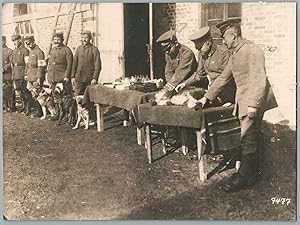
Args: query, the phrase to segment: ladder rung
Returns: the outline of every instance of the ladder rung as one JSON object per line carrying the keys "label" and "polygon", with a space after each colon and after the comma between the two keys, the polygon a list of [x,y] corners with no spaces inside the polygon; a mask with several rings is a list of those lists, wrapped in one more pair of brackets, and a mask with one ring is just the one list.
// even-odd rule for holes
{"label": "ladder rung", "polygon": [[64,30],[68,27],[66,26],[58,26],[54,27],[54,30]]}

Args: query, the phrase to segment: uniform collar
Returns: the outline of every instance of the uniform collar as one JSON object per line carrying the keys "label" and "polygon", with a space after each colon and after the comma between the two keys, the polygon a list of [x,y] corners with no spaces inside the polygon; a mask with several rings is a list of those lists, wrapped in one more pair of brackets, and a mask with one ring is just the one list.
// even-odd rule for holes
{"label": "uniform collar", "polygon": [[234,49],[233,53],[237,53],[242,46],[247,42],[247,40],[243,38],[244,39],[242,39],[239,41]]}
{"label": "uniform collar", "polygon": [[215,52],[217,48],[217,46],[214,42],[213,44],[209,53],[208,52],[208,57],[211,57]]}

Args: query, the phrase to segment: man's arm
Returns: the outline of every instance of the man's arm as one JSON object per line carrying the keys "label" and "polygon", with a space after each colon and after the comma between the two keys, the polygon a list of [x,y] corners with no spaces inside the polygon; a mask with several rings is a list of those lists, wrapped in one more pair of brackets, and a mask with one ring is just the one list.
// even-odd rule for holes
{"label": "man's arm", "polygon": [[247,95],[248,97],[248,107],[257,108],[258,110],[261,106],[265,96],[267,81],[265,69],[265,60],[263,51],[257,46],[253,46],[253,48],[251,48],[249,52],[248,63],[248,72],[249,76],[248,91]]}
{"label": "man's arm", "polygon": [[101,69],[101,65],[102,67],[101,62],[100,53],[97,47],[95,47],[94,50],[94,66],[95,70],[94,68],[93,79],[95,79],[97,82],[98,80]]}
{"label": "man's arm", "polygon": [[64,78],[70,79],[71,77],[73,58],[73,55],[71,51],[68,47],[64,48],[66,49],[66,58],[67,66],[65,71]]}
{"label": "man's arm", "polygon": [[191,72],[194,60],[194,53],[191,51],[187,51],[183,53],[182,57],[179,62],[179,64],[175,71],[175,72],[164,88],[166,92],[172,91],[174,90],[176,86],[182,82],[190,72]]}
{"label": "man's arm", "polygon": [[79,47],[78,47],[75,52],[75,55],[74,55],[72,67],[71,78],[75,78],[76,73],[78,65],[78,55]]}
{"label": "man's arm", "polygon": [[232,57],[230,57],[228,64],[227,64],[222,73],[219,77],[217,77],[205,95],[205,97],[211,101],[212,101],[216,98],[226,85],[231,79],[232,77],[231,64]]}
{"label": "man's arm", "polygon": [[45,67],[46,65],[44,52],[41,49],[38,53],[38,68],[37,77],[40,78],[40,81],[44,81],[45,79]]}

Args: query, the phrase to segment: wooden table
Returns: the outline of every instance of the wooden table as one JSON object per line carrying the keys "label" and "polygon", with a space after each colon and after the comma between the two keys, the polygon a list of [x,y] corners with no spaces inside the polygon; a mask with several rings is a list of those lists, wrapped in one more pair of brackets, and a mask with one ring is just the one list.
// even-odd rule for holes
{"label": "wooden table", "polygon": [[[128,125],[129,112],[133,111],[135,116],[138,116],[137,109],[137,105],[148,102],[154,96],[156,92],[146,93],[141,92],[132,90],[120,90],[102,85],[101,83],[96,85],[92,85],[88,86],[84,94],[84,101],[83,99],[84,104],[95,104],[96,108],[97,120],[97,130],[100,132],[104,131],[104,116],[103,107],[104,105],[115,106],[124,109],[126,117],[127,118],[123,121],[123,125],[126,126]],[[141,129],[137,128],[137,134],[138,144],[142,144],[142,135],[143,133]]]}
{"label": "wooden table", "polygon": [[186,134],[185,129],[192,128],[196,129],[198,160],[200,180],[204,182],[207,178],[207,174],[204,170],[204,166],[206,162],[207,155],[205,153],[206,148],[209,144],[214,152],[221,148],[224,143],[220,143],[218,140],[219,136],[225,136],[224,142],[228,145],[227,148],[231,148],[234,145],[239,145],[240,131],[239,122],[236,117],[232,116],[233,106],[229,107],[215,107],[198,110],[190,109],[185,106],[152,106],[149,104],[143,104],[138,106],[139,117],[140,121],[144,123],[146,135],[146,143],[148,162],[152,164],[152,148],[151,125],[173,126],[182,127],[181,137],[183,152],[187,152]]}

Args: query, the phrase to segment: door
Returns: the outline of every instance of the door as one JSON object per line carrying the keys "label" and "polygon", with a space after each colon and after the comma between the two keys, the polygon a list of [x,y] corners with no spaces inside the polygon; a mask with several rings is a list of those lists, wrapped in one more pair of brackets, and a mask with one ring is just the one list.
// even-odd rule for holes
{"label": "door", "polygon": [[129,3],[124,5],[124,35],[125,57],[125,75],[128,77],[135,75],[145,75],[149,76],[150,69],[149,64],[149,58],[147,45],[149,44],[149,3]]}
{"label": "door", "polygon": [[120,77],[124,77],[124,36],[123,3],[101,3],[97,5],[97,29],[97,45],[100,51],[102,65],[102,69],[98,80],[100,83],[116,81],[115,80]]}

